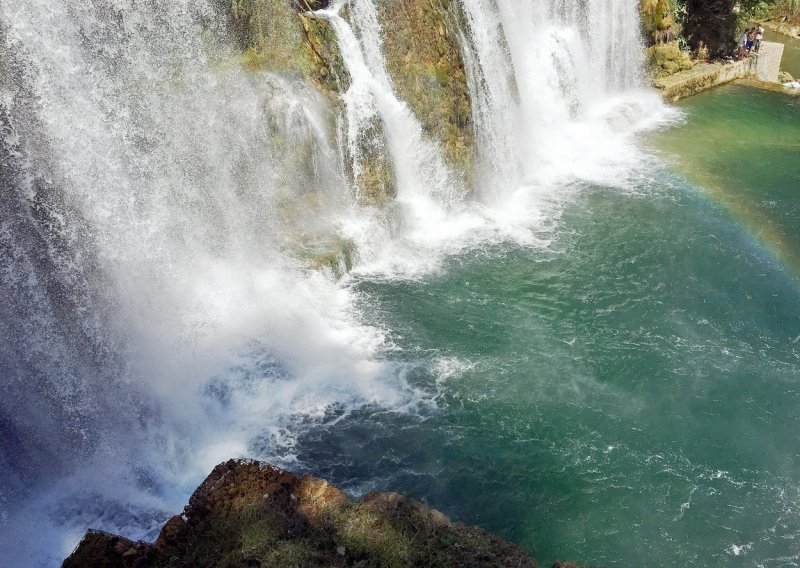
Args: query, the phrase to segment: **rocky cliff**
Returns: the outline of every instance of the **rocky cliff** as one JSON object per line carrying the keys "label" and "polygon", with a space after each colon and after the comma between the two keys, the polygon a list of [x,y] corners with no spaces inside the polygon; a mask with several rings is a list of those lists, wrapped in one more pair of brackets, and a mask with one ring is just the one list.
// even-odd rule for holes
{"label": "rocky cliff", "polygon": [[[376,2],[384,40],[384,57],[399,98],[407,103],[420,121],[427,136],[442,146],[445,159],[459,173],[468,177],[472,166],[473,140],[467,80],[459,44],[460,18],[457,3],[451,0],[383,0]],[[239,44],[243,66],[254,71],[265,70],[298,75],[337,103],[349,85],[349,77],[340,55],[334,31],[327,22],[309,16],[310,11],[326,7],[329,0],[217,0],[220,8],[227,16],[229,25]],[[376,123],[369,131],[360,145],[359,172],[353,179],[358,199],[365,204],[381,204],[395,196],[394,174],[385,152],[386,142],[382,124]],[[348,11],[346,7],[341,14],[347,19]]]}
{"label": "rocky cliff", "polygon": [[459,44],[461,17],[456,0],[381,0],[378,5],[385,37],[385,57],[399,97],[407,102],[421,123],[427,135],[442,142],[446,159],[459,170],[468,171],[472,163],[473,141],[471,126],[471,113],[466,74]]}
{"label": "rocky cliff", "polygon": [[158,567],[346,567],[498,567],[531,568],[537,564],[520,548],[477,528],[452,522],[439,512],[413,500],[394,493],[373,493],[354,503],[342,492],[321,479],[293,474],[256,461],[231,460],[216,467],[191,497],[182,514],[173,517],[164,525],[155,544],[138,542],[101,532],[89,531],[74,552],[63,564],[63,568]]}

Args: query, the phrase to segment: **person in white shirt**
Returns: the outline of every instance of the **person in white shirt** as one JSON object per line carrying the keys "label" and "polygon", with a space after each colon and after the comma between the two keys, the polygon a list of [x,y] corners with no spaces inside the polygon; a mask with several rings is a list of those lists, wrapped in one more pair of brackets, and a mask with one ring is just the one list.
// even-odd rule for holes
{"label": "person in white shirt", "polygon": [[746,47],[748,35],[750,29],[746,29],[741,35],[738,44],[738,56],[740,59],[745,56],[746,51]]}
{"label": "person in white shirt", "polygon": [[764,28],[759,24],[756,30],[755,45],[754,50],[755,48],[755,52],[758,52],[763,38]]}

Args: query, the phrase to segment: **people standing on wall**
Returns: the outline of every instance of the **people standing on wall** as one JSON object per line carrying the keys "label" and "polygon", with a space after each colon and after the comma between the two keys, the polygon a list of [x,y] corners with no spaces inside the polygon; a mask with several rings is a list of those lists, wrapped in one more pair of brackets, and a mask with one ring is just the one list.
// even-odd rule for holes
{"label": "people standing on wall", "polygon": [[755,52],[758,52],[760,48],[762,42],[764,30],[764,28],[759,24],[757,28],[756,27],[755,44]]}
{"label": "people standing on wall", "polygon": [[746,50],[748,54],[751,52],[754,46],[756,31],[753,27],[747,34]]}
{"label": "people standing on wall", "polygon": [[738,46],[738,57],[739,59],[743,58],[746,54],[746,45],[748,40],[748,36],[750,29],[748,28],[742,33],[739,39]]}

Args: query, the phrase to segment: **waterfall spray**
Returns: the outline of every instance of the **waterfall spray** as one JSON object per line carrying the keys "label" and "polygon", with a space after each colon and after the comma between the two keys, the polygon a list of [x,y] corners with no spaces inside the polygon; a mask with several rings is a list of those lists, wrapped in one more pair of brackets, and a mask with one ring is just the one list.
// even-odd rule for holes
{"label": "waterfall spray", "polygon": [[[0,532],[0,564],[30,557],[29,565],[54,564],[89,524],[143,538],[216,461],[239,454],[293,462],[293,444],[301,431],[361,407],[406,408],[424,397],[384,355],[389,346],[380,325],[366,325],[354,307],[354,292],[319,267],[337,250],[314,256],[316,243],[356,245],[361,261],[354,273],[409,277],[431,269],[444,254],[485,240],[515,238],[532,245],[547,244],[536,236],[559,217],[554,203],[578,180],[617,184],[633,151],[625,138],[642,125],[641,112],[654,99],[639,91],[639,47],[633,2],[572,1],[524,4],[501,0],[463,0],[464,44],[480,161],[478,200],[473,201],[411,110],[396,94],[384,60],[379,13],[371,0],[352,0],[343,19],[344,0],[310,14],[331,24],[350,79],[344,102],[344,148],[339,148],[333,126],[336,105],[292,75],[241,70],[214,2],[33,0],[0,3],[0,180],[4,186],[0,202],[0,370],[5,388],[0,404],[0,500],[4,510]],[[389,165],[396,185],[396,202],[381,209],[352,200],[348,169],[358,184],[376,154]],[[55,549],[38,550],[44,534],[51,535]]]}
{"label": "waterfall spray", "polygon": [[[251,74],[225,63],[234,56],[210,5],[177,3],[37,1],[0,3],[4,61],[0,98],[2,125],[1,272],[0,370],[5,391],[0,406],[3,525],[0,534],[0,564],[52,565],[61,558],[87,524],[140,536],[185,498],[184,492],[217,462],[233,455],[260,455],[290,461],[293,436],[285,430],[299,415],[306,426],[323,419],[332,406],[342,412],[373,401],[388,404],[412,395],[375,356],[384,341],[381,331],[360,324],[352,315],[351,295],[306,256],[306,244],[322,238],[336,243],[338,226],[352,208],[325,98],[298,80],[268,73]],[[148,504],[143,511],[130,511],[135,502]],[[40,547],[43,538],[56,544],[51,548]]]}
{"label": "waterfall spray", "polygon": [[627,136],[663,118],[664,108],[656,94],[645,90],[642,69],[642,48],[635,1],[574,1],[539,3],[522,3],[503,0],[465,0],[462,4],[466,26],[465,50],[482,171],[482,192],[494,202],[508,200],[510,192],[524,186],[535,188],[537,193],[551,193],[570,180],[586,180],[614,185],[623,181],[620,168],[636,151],[626,140]]}

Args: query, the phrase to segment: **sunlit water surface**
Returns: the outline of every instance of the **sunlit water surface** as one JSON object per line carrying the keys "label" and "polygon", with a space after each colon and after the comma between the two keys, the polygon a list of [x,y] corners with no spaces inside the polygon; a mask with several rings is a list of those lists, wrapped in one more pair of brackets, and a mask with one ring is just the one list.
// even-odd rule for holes
{"label": "sunlit water surface", "polygon": [[584,187],[562,218],[557,238],[548,251],[499,243],[450,256],[439,271],[417,279],[352,278],[368,321],[390,330],[392,360],[418,362],[408,380],[439,395],[438,408],[413,419],[406,414],[365,412],[301,439],[299,459],[357,494],[375,489],[401,490],[422,499],[460,520],[479,524],[525,546],[544,566],[558,558],[609,566],[795,566],[800,560],[800,287],[793,267],[800,247],[798,181],[800,172],[797,100],[737,87],[725,87],[683,103],[685,123],[649,137],[644,143],[659,155],[630,192],[596,186]]}
{"label": "sunlit water surface", "polygon": [[800,77],[800,39],[778,33],[771,30],[765,30],[765,41],[779,42],[784,44],[784,51],[781,62],[781,69],[789,73],[796,78]]}

